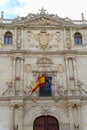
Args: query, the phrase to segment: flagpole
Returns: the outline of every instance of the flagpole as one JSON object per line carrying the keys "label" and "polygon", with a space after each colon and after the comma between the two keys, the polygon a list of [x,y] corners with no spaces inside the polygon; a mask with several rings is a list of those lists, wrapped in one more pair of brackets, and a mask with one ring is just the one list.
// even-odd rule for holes
{"label": "flagpole", "polygon": [[32,93],[32,91],[29,91],[26,95],[27,97],[31,95]]}

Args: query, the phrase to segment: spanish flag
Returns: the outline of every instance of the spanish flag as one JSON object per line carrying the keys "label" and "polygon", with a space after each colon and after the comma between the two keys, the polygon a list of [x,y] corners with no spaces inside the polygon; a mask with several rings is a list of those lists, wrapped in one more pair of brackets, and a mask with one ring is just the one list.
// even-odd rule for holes
{"label": "spanish flag", "polygon": [[45,75],[41,75],[43,76],[38,76],[38,77],[32,89],[32,92],[37,91],[35,90],[39,87],[41,87],[45,85]]}

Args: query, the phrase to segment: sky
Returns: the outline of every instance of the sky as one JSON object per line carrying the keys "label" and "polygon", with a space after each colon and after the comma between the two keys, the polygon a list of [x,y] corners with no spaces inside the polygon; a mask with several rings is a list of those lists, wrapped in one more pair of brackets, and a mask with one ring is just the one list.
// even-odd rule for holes
{"label": "sky", "polygon": [[46,11],[47,13],[52,14],[56,14],[60,17],[63,18],[67,17],[73,20],[81,20],[82,17],[81,14],[84,13],[84,18],[87,19],[87,0],[1,0],[0,5],[0,12],[3,11],[4,11],[4,17],[7,18],[16,18],[17,16],[21,16],[25,17],[26,16],[30,13],[35,13],[35,14],[39,12],[39,10],[43,7]]}

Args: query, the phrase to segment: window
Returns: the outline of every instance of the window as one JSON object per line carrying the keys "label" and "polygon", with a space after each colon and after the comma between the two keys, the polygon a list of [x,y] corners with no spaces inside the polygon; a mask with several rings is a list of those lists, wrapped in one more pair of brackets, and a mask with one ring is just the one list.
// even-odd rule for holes
{"label": "window", "polygon": [[75,33],[74,35],[74,39],[75,45],[82,45],[82,35],[79,33]]}
{"label": "window", "polygon": [[4,44],[8,45],[6,44],[12,44],[12,33],[10,32],[6,32],[4,36]]}
{"label": "window", "polygon": [[47,79],[45,79],[46,81],[45,85],[39,88],[39,94],[41,97],[46,96],[51,96],[52,94],[52,78],[53,77],[49,76],[44,77]]}

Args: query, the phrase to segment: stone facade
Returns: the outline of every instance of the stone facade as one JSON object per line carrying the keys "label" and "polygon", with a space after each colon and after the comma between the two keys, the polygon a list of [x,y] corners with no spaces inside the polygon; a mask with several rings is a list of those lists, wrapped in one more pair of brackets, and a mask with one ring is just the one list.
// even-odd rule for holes
{"label": "stone facade", "polygon": [[[49,115],[54,117],[58,120],[59,124],[59,130],[86,130],[87,128],[87,68],[87,22],[82,15],[82,20],[77,20],[77,21],[66,18],[63,19],[56,15],[46,13],[44,9],[41,9],[40,13],[34,14],[30,13],[25,17],[18,17],[14,19],[7,19],[3,18],[3,14],[1,14],[0,23],[0,130],[33,130],[33,127],[35,119],[41,116],[45,116]],[[52,77],[52,95],[48,96],[40,97],[38,92],[39,88],[32,94],[29,93],[35,82],[39,74],[43,74],[44,72]],[[9,31],[12,35],[11,39],[12,41],[11,43],[7,41],[5,36],[9,37],[7,35]],[[75,38],[82,40],[80,45],[80,41],[75,42]],[[75,37],[76,33],[82,35]]]}

